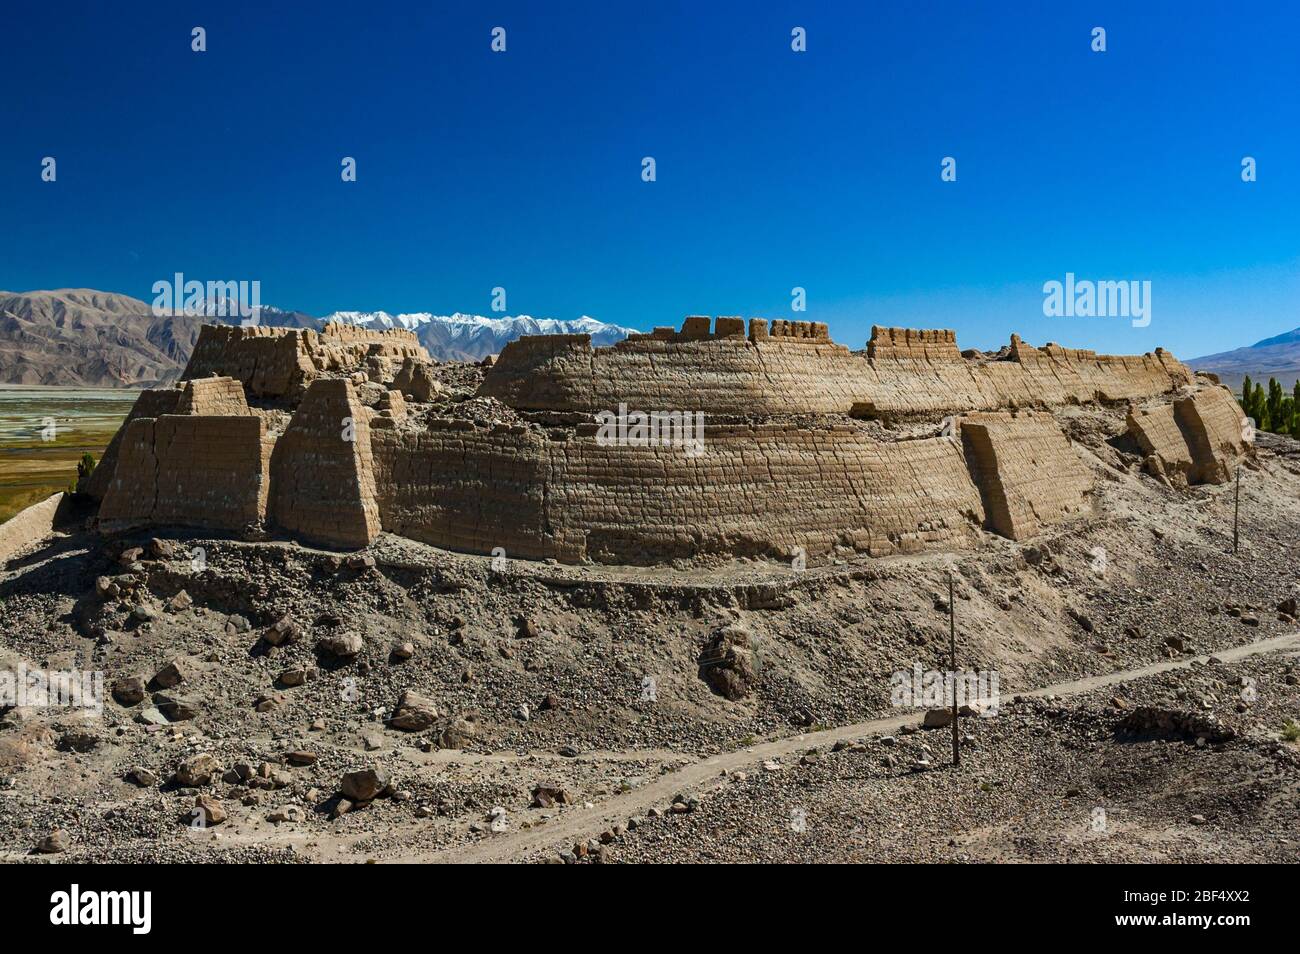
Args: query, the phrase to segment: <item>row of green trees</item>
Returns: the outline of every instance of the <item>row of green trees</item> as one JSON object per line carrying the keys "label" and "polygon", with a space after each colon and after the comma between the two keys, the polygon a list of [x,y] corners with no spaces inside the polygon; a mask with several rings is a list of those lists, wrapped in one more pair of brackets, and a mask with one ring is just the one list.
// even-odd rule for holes
{"label": "row of green trees", "polygon": [[1283,388],[1274,378],[1270,378],[1267,389],[1258,383],[1253,383],[1248,374],[1244,379],[1239,402],[1245,414],[1254,420],[1257,429],[1273,433],[1286,434],[1300,440],[1300,380],[1296,381],[1292,395],[1286,395]]}

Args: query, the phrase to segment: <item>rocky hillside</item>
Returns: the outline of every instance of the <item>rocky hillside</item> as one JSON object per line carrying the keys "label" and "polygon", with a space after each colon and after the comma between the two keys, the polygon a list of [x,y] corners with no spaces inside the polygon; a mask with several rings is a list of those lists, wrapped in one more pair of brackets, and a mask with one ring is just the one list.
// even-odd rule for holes
{"label": "rocky hillside", "polygon": [[116,387],[146,387],[178,377],[197,338],[202,318],[187,316],[154,316],[146,302],[123,295],[87,289],[63,289],[20,293],[0,292],[0,382],[11,384]]}
{"label": "rocky hillside", "polygon": [[1271,377],[1276,378],[1288,392],[1300,375],[1300,328],[1288,332],[1262,340],[1250,346],[1190,360],[1187,364],[1197,370],[1213,372],[1219,376],[1222,382],[1235,390],[1239,390],[1244,375],[1250,375],[1253,380],[1265,382]]}

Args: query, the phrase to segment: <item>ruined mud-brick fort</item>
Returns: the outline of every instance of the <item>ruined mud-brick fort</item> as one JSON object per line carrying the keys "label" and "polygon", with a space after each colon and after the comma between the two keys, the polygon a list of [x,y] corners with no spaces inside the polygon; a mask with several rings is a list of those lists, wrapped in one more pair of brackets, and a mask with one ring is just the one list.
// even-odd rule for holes
{"label": "ruined mud-brick fort", "polygon": [[[824,323],[688,317],[680,329],[663,328],[594,350],[587,335],[525,337],[512,343],[457,390],[408,331],[374,332],[333,324],[320,331],[205,326],[180,383],[144,392],[81,491],[98,501],[97,526],[105,534],[168,526],[263,537],[268,534],[333,548],[362,548],[384,532],[458,551],[535,559],[643,564],[711,556],[788,557],[800,551],[813,563],[841,554],[883,555],[970,546],[988,533],[1019,540],[1090,511],[1098,462],[1070,440],[1061,423],[1066,406],[1093,405],[1126,410],[1127,440],[1153,478],[1170,483],[1224,482],[1245,450],[1241,414],[1229,392],[1161,350],[1139,356],[1109,356],[1051,345],[1033,348],[1016,337],[998,354],[959,351],[953,331],[875,328],[864,353],[833,342]],[[703,453],[691,454],[670,442],[602,441],[596,415],[622,407],[642,412],[703,412]]]}

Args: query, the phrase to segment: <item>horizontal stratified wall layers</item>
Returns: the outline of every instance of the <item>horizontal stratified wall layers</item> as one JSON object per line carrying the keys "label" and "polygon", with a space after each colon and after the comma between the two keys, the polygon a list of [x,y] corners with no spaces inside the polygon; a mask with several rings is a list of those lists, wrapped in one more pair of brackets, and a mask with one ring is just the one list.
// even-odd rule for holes
{"label": "horizontal stratified wall layers", "polygon": [[1146,455],[1146,468],[1157,476],[1176,483],[1223,483],[1230,480],[1237,460],[1245,452],[1247,420],[1233,396],[1225,387],[1208,387],[1179,398],[1169,405],[1146,409],[1130,409],[1127,429]]}
{"label": "horizontal stratified wall layers", "polygon": [[[1146,399],[1192,383],[1192,372],[1163,350],[1139,356],[1109,356],[1051,345],[1035,350],[1014,337],[1008,360],[968,360],[958,352],[953,332],[876,328],[865,358],[828,339],[823,327],[808,323],[779,322],[780,334],[772,334],[764,321],[752,319],[747,337],[728,319],[718,319],[726,333],[703,334],[688,321],[681,333],[666,329],[593,350],[587,335],[525,337],[508,344],[485,377],[480,392],[518,408],[594,413],[618,408],[700,411],[716,416],[832,413],[883,416],[1042,407],[1090,402]],[[785,333],[794,324],[801,333]]]}
{"label": "horizontal stratified wall layers", "polygon": [[155,525],[171,525],[238,531],[261,527],[266,519],[272,444],[261,417],[165,415],[157,418],[140,417],[125,424],[115,466],[99,511],[100,528],[109,531]]}
{"label": "horizontal stratified wall layers", "polygon": [[486,554],[500,546],[507,554],[574,562],[589,558],[599,562],[650,563],[709,554],[789,557],[800,547],[812,558],[841,545],[877,555],[966,546],[983,517],[980,499],[957,445],[945,439],[881,443],[848,426],[813,428],[771,424],[707,426],[703,454],[691,457],[679,446],[603,446],[591,435],[553,442],[521,428],[433,429],[425,433],[373,430],[372,444],[381,522],[385,530],[436,545]]}
{"label": "horizontal stratified wall layers", "polygon": [[981,491],[989,528],[1014,540],[1031,536],[1085,508],[1085,495],[1093,486],[1093,478],[1055,420],[1047,414],[1022,413],[1015,416],[1004,414],[977,414],[961,419],[960,432],[973,479]]}

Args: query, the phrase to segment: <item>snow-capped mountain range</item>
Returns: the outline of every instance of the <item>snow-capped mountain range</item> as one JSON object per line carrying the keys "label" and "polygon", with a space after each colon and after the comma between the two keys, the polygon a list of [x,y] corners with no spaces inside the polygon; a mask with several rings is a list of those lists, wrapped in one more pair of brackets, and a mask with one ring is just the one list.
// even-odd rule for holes
{"label": "snow-capped mountain range", "polygon": [[[525,335],[544,334],[590,334],[593,346],[604,346],[618,342],[636,330],[602,322],[588,316],[570,320],[539,318],[523,315],[494,318],[458,313],[446,316],[424,313],[390,314],[384,311],[367,312],[337,311],[318,320],[320,325],[333,321],[376,330],[402,328],[413,331],[432,356],[441,360],[478,360],[501,351],[507,343]],[[263,324],[278,324],[277,315],[264,310]]]}
{"label": "snow-capped mountain range", "polygon": [[[566,320],[519,315],[494,318],[468,314],[436,315],[428,312],[391,314],[385,311],[337,311],[320,318],[299,311],[282,309],[272,305],[259,305],[254,323],[267,326],[317,329],[332,321],[375,330],[400,328],[413,331],[431,356],[440,360],[476,361],[499,352],[508,343],[524,335],[545,334],[591,334],[593,346],[605,346],[619,341],[636,330],[602,322],[588,316]],[[231,299],[209,299],[186,309],[186,314],[221,323],[239,324],[251,319],[251,312]]]}

